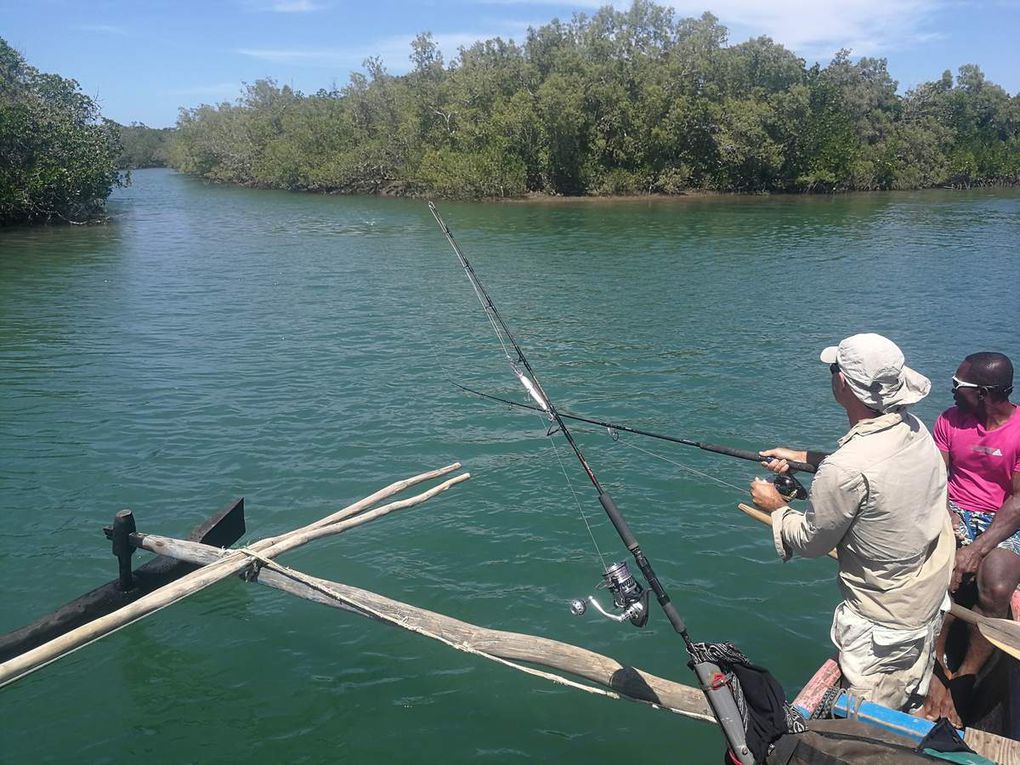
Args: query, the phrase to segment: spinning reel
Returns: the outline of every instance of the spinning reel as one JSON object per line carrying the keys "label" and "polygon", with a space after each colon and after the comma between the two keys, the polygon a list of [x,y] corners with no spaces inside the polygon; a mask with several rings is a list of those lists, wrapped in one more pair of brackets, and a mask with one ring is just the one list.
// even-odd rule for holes
{"label": "spinning reel", "polygon": [[[626,562],[617,562],[607,567],[603,575],[603,580],[598,587],[608,589],[613,598],[613,606],[619,613],[608,612],[592,594],[587,597],[587,601],[603,616],[615,622],[629,621],[636,627],[644,627],[647,622],[649,614],[648,604],[649,594],[632,575]],[[570,604],[571,613],[578,616],[583,615],[587,609],[585,601],[580,599],[573,599]]]}
{"label": "spinning reel", "polygon": [[794,477],[788,473],[781,473],[770,479],[781,496],[788,501],[795,499],[802,500],[807,499],[808,493],[804,486]]}

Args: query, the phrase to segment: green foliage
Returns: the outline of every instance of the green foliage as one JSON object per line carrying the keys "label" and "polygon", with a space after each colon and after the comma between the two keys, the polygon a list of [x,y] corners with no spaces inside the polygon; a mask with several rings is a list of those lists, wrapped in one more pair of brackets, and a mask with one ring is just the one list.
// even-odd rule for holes
{"label": "green foliage", "polygon": [[168,163],[168,148],[174,133],[172,128],[155,129],[140,123],[133,123],[127,126],[111,122],[111,126],[117,131],[121,148],[115,164],[120,169],[136,169],[158,167],[166,167]]}
{"label": "green foliage", "polygon": [[393,77],[373,58],[342,88],[307,96],[263,79],[248,87],[237,102],[182,111],[169,155],[173,167],[217,181],[300,190],[429,194],[469,197],[502,197],[534,192],[569,195],[658,193],[675,194],[700,189],[744,192],[861,190],[1020,182],[1020,104],[971,65],[900,96],[883,60],[838,53],[828,65],[806,68],[803,60],[765,36],[728,46],[728,32],[711,14],[678,20],[671,9],[646,0],[635,0],[627,11],[609,7],[530,29],[522,45],[495,37],[461,49],[453,60],[445,62],[431,34],[421,34],[411,43],[409,74]]}
{"label": "green foliage", "polygon": [[101,218],[106,199],[114,186],[122,181],[114,163],[119,150],[118,133],[113,123],[99,122],[99,109],[92,100],[80,92],[76,82],[51,74],[42,73],[27,64],[20,54],[0,38],[0,225],[48,221],[87,222]]}
{"label": "green foliage", "polygon": [[455,151],[447,148],[427,152],[421,161],[419,180],[422,187],[439,196],[503,197],[518,196],[526,191],[526,171],[523,162],[507,160],[496,145],[476,152]]}

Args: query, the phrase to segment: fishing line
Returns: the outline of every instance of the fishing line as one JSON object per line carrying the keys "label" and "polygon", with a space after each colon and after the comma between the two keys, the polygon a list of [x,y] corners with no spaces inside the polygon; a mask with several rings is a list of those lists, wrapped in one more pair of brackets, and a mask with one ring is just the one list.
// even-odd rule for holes
{"label": "fishing line", "polygon": [[[569,474],[559,447],[553,437],[554,433],[549,431],[549,420],[540,413],[536,411],[536,418],[542,423],[542,427],[546,430],[546,437],[552,449],[574,503],[590,537],[594,550],[603,568],[606,569],[606,559],[597,541],[590,521],[585,512]],[[441,371],[447,382],[456,387],[458,386],[430,334],[425,328],[424,320],[417,328],[419,333],[429,346],[433,360]],[[482,305],[506,357],[513,363],[503,339],[503,334],[496,324],[484,301],[475,288],[475,293]],[[425,316],[424,303],[421,303],[422,315]]]}
{"label": "fishing line", "polygon": [[[627,439],[622,438],[619,430],[605,428],[610,438],[624,446],[663,461],[689,473],[711,481],[723,487],[732,489],[746,496],[747,489],[728,482],[724,480],[639,446]],[[605,568],[605,558],[598,544],[589,520],[570,478],[560,450],[551,434],[547,433],[547,438],[555,455],[574,503],[585,525],[599,559]],[[462,387],[456,381],[448,367],[444,363],[443,359],[430,334],[425,330],[424,322],[418,326],[419,333],[430,347],[432,357],[447,382],[457,387]],[[547,427],[548,420],[536,411],[536,418],[542,423],[543,427]],[[597,433],[595,429],[576,427],[576,431],[592,434]],[[509,404],[506,409],[513,411],[515,407]],[[421,315],[425,315],[423,302]]]}
{"label": "fishing line", "polygon": [[[612,611],[607,611],[592,594],[586,600],[602,615],[617,623],[628,622],[639,628],[647,625],[649,596],[652,591],[669,623],[682,640],[689,659],[688,665],[698,678],[699,685],[720,724],[727,742],[729,758],[741,765],[754,765],[755,759],[748,745],[747,734],[735,694],[708,644],[694,644],[682,617],[663,586],[618,507],[597,477],[558,410],[546,394],[534,370],[467,259],[433,203],[429,203],[429,209],[454,252],[490,319],[499,325],[516,355],[516,360],[510,359],[511,369],[529,395],[556,426],[547,430],[548,437],[557,431],[563,435],[597,493],[599,502],[640,571],[649,589],[644,588],[631,573],[626,561],[618,561],[605,568],[602,575],[602,584],[613,596]],[[571,612],[579,616],[586,612],[586,602],[576,598],[570,603]]]}
{"label": "fishing line", "polygon": [[607,568],[604,556],[596,540],[594,533],[571,481],[559,449],[556,445],[551,433],[547,433],[547,438],[552,446],[553,450],[556,455],[562,472],[580,515],[586,527],[596,552],[602,565],[603,569]]}
{"label": "fishing line", "polygon": [[[590,521],[584,509],[570,476],[561,451],[552,434],[548,432],[548,420],[536,410],[535,415],[547,431],[546,436],[555,456],[576,509],[584,524],[591,540],[595,552],[604,568],[606,567],[605,557],[598,543]],[[715,483],[727,489],[732,489],[745,497],[748,493],[746,488],[730,483],[712,475],[639,446],[628,439],[622,438],[620,431],[612,428],[605,428],[606,432],[614,442],[662,461],[691,474]],[[430,333],[425,329],[425,321],[416,328],[429,346],[433,360],[439,368],[446,381],[456,387],[462,387],[456,381],[433,340]],[[575,427],[576,432],[594,434],[602,430],[580,427]],[[496,337],[507,356],[506,347],[502,340],[502,332],[494,326]],[[487,309],[486,314],[490,324],[495,324]],[[421,303],[422,315],[425,316],[424,303]],[[516,408],[508,404],[507,409],[512,411]],[[479,297],[484,308],[485,302]]]}
{"label": "fishing line", "polygon": [[724,487],[731,488],[746,496],[749,493],[747,489],[725,481],[714,476],[641,447],[620,438],[614,438],[622,445],[661,460],[693,474],[712,481]]}

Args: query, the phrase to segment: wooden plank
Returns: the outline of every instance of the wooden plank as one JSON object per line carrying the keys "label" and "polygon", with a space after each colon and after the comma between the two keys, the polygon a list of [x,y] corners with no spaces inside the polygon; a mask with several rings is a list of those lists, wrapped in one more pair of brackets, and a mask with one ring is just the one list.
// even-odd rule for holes
{"label": "wooden plank", "polygon": [[967,729],[965,736],[965,742],[977,753],[1001,765],[1020,765],[1020,744],[1010,739],[980,730],[972,729]]}
{"label": "wooden plank", "polygon": [[824,695],[830,688],[839,685],[841,674],[837,661],[830,657],[818,670],[801,690],[792,703],[806,716],[810,717],[816,710]]}

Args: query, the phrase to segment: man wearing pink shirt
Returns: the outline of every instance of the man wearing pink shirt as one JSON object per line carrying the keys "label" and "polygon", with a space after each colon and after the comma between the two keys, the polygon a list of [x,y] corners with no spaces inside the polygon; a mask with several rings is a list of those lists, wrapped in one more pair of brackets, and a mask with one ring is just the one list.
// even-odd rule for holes
{"label": "man wearing pink shirt", "polygon": [[[1001,353],[981,352],[966,357],[953,378],[953,394],[956,406],[945,411],[937,420],[932,435],[948,467],[949,509],[961,546],[957,553],[950,591],[955,593],[961,584],[976,579],[978,599],[973,609],[990,617],[1007,617],[1012,594],[1020,582],[1020,409],[1008,399],[1013,387],[1013,368],[1009,359]],[[977,629],[970,630],[966,657],[955,673],[935,671],[942,681],[933,680],[924,709],[925,715],[932,719],[944,716],[959,727],[961,721],[956,705],[965,705],[976,675],[992,654],[993,648]],[[942,657],[948,621],[939,640],[938,656]]]}

